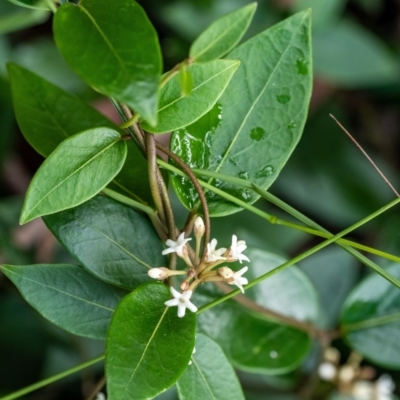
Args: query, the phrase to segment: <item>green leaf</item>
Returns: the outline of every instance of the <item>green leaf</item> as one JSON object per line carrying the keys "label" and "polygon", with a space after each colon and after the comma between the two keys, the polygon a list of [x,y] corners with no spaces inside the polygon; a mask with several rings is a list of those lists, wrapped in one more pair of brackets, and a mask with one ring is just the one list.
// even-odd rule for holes
{"label": "green leaf", "polygon": [[195,40],[191,46],[189,54],[192,59],[197,62],[203,62],[208,61],[222,57],[230,51],[236,46],[247,30],[252,19],[258,3],[252,3],[248,5],[230,13],[215,21]]}
{"label": "green leaf", "polygon": [[151,283],[140,287],[124,298],[116,310],[108,332],[106,344],[106,370],[108,398],[112,400],[143,399],[153,398],[176,382],[188,365],[194,346],[196,319],[195,314],[188,312],[183,319],[176,316],[176,308],[165,307],[164,302],[171,298],[167,287],[160,283]]}
{"label": "green leaf", "polygon": [[75,135],[63,141],[44,162],[33,178],[28,189],[21,214],[20,223],[25,223],[37,217],[61,211],[81,204],[94,196],[114,178],[123,166],[126,156],[126,145],[117,131],[107,128],[95,128]]}
{"label": "green leaf", "polygon": [[148,269],[160,266],[166,265],[166,260],[162,253],[163,247],[150,222],[142,215],[133,209],[104,196],[98,196],[78,207],[45,217],[44,222],[56,237],[79,262],[92,273],[101,279],[113,284],[130,289],[136,288],[139,284],[150,280],[147,274]]}
{"label": "green leaf", "polygon": [[190,95],[190,94],[193,89],[193,78],[191,74],[187,69],[187,64],[186,66],[184,63],[180,65],[179,72],[180,80],[181,92],[182,96],[186,96]]}
{"label": "green leaf", "polygon": [[156,125],[157,98],[158,86],[162,68],[161,55],[157,35],[141,6],[134,1],[128,0],[83,0],[77,5],[69,3],[61,6],[55,15],[53,28],[55,40],[63,56],[74,71],[97,90],[131,107],[152,125]]}
{"label": "green leaf", "polygon": [[351,21],[343,20],[336,24],[317,31],[313,37],[314,45],[314,52],[315,74],[325,79],[338,85],[351,88],[364,87],[369,87],[394,82],[398,82],[398,76],[399,64],[394,53],[390,52],[385,44],[381,42],[378,38],[361,26]]}
{"label": "green leaf", "polygon": [[118,129],[111,121],[75,96],[70,94],[28,70],[15,64],[8,64],[7,68],[10,77],[15,113],[20,129],[31,146],[40,154],[46,157],[66,138],[79,132],[96,127],[106,127]]}
{"label": "green leaf", "polygon": [[236,375],[233,369],[222,350],[215,342],[206,336],[200,333],[196,335],[196,350],[191,359],[192,363],[178,380],[177,385],[180,400],[195,400],[202,399],[225,400],[229,397],[230,400],[244,400],[244,396]]}
{"label": "green leaf", "polygon": [[[295,15],[254,37],[231,52],[227,57],[240,60],[241,64],[213,111],[195,123],[175,133],[171,140],[171,149],[186,162],[189,166],[218,172],[250,180],[265,189],[269,187],[278,175],[298,142],[306,119],[312,83],[310,34],[310,12],[306,11]],[[188,209],[193,209],[198,199],[191,185],[180,178],[174,178],[173,183],[180,199]],[[239,211],[239,207],[208,193],[209,208],[212,216],[220,216]],[[249,203],[253,203],[259,198],[257,194],[230,184],[217,181],[213,183],[223,190]]]}
{"label": "green leaf", "polygon": [[[343,307],[341,318],[341,327],[346,339],[352,348],[378,365],[393,369],[400,369],[400,349],[398,345],[398,340],[400,333],[400,291],[379,275],[373,274],[367,278],[359,285],[354,289],[347,299]],[[396,278],[400,278],[400,264],[393,264],[386,270]]]}
{"label": "green leaf", "polygon": [[20,9],[15,12],[0,16],[0,34],[4,34],[16,31],[40,24],[44,22],[49,16],[49,12],[44,10],[32,10]]}
{"label": "green leaf", "polygon": [[50,9],[46,1],[42,0],[7,0],[9,1],[12,3],[13,3],[22,7],[27,7],[25,8],[48,10]]}
{"label": "green leaf", "polygon": [[[52,84],[39,76],[15,64],[8,64],[8,72],[10,77],[16,117],[22,132],[29,143],[37,152],[46,157],[66,138],[84,130],[97,127],[108,127],[119,131],[117,126],[97,111],[82,101],[77,97]],[[128,151],[126,161],[122,169],[110,185],[113,189],[137,200],[152,203],[152,199],[149,186],[147,171],[147,162],[135,144],[131,141],[126,143]]]}
{"label": "green leaf", "polygon": [[193,77],[193,87],[190,96],[186,96],[182,95],[180,78],[178,74],[174,75],[161,89],[158,116],[158,123],[154,128],[145,122],[141,124],[144,129],[150,132],[157,133],[162,133],[181,128],[192,123],[209,111],[221,96],[239,65],[239,62],[235,60],[215,60],[207,63],[193,64],[187,67],[187,72]]}
{"label": "green leaf", "polygon": [[[307,334],[294,328],[267,320],[258,313],[250,313],[231,299],[198,315],[199,330],[209,336],[219,344],[228,358],[236,368],[254,373],[277,374],[288,372],[296,368],[303,360],[309,352],[311,341]],[[195,292],[193,301],[197,306],[210,302],[223,294],[211,287],[206,290],[202,287]]]}
{"label": "green leaf", "polygon": [[0,266],[1,271],[16,285],[26,301],[42,315],[56,325],[74,334],[97,339],[105,339],[107,329],[114,311],[120,299],[128,293],[126,291],[100,281],[85,271],[79,266],[63,264],[57,265],[48,265],[43,264],[20,266],[4,265]]}

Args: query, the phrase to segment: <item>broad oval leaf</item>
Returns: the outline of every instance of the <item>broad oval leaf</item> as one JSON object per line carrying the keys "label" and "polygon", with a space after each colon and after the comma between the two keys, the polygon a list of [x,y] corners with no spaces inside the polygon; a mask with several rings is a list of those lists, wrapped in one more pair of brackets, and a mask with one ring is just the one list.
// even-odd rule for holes
{"label": "broad oval leaf", "polygon": [[116,176],[123,166],[126,156],[126,145],[117,131],[107,128],[95,128],[75,135],[62,142],[44,162],[33,178],[28,189],[21,214],[20,223],[25,223],[37,217],[50,214],[70,208],[81,204],[94,196]]}
{"label": "broad oval leaf", "polygon": [[177,386],[180,400],[194,400],[203,399],[226,400],[228,396],[230,400],[244,400],[244,396],[235,372],[218,344],[203,334],[200,333],[196,335],[196,351],[191,358],[192,362],[177,382]]}
{"label": "broad oval leaf", "polygon": [[46,2],[45,0],[7,0],[10,1],[10,2],[20,6],[23,7],[35,9],[42,9],[49,10],[50,8]]}
{"label": "broad oval leaf", "polygon": [[15,284],[28,303],[47,319],[56,325],[74,334],[96,339],[105,339],[107,329],[114,311],[118,303],[128,292],[124,290],[100,281],[78,266],[65,264],[55,265],[40,264],[19,266],[5,265],[0,266],[1,271]]}
{"label": "broad oval leaf", "polygon": [[47,157],[64,140],[68,137],[88,129],[98,127],[106,127],[118,129],[112,122],[77,97],[56,86],[30,71],[15,64],[8,64],[7,68],[10,79],[14,108],[19,127],[30,145],[41,155]]}
{"label": "broad oval leaf", "polygon": [[[199,329],[218,343],[234,366],[242,370],[256,373],[277,374],[288,372],[299,366],[310,350],[311,341],[308,335],[300,330],[261,318],[260,314],[251,313],[233,301],[229,300],[197,316]],[[201,293],[197,289],[194,301],[196,305],[210,302],[223,294],[218,292],[207,290],[207,292],[202,288]]]}
{"label": "broad oval leaf", "polygon": [[83,0],[77,5],[69,3],[61,6],[55,15],[53,27],[55,40],[60,51],[72,69],[88,83],[102,93],[130,106],[152,125],[156,124],[157,98],[158,86],[161,73],[161,55],[157,35],[141,6],[131,0]]}
{"label": "broad oval leaf", "polygon": [[[224,93],[217,103],[218,111],[212,110],[209,115],[173,135],[170,148],[192,168],[204,169],[250,180],[266,190],[277,177],[299,140],[306,120],[312,82],[310,30],[310,12],[306,11],[295,15],[254,37],[232,51],[227,57],[240,60],[241,64]],[[212,194],[208,194],[208,202],[212,216],[221,216],[242,210],[239,206],[230,203]],[[182,184],[182,179],[174,177],[174,186],[180,199],[187,208],[191,209],[197,204],[198,198],[191,185],[186,183]],[[252,203],[260,197],[256,194],[233,184],[210,180],[214,185],[248,203]]]}
{"label": "broad oval leaf", "polygon": [[194,122],[212,108],[224,91],[238,67],[240,63],[236,60],[216,60],[206,63],[193,64],[187,67],[186,73],[191,75],[193,82],[190,95],[186,96],[182,94],[180,74],[175,74],[162,88],[160,92],[160,98],[158,114],[158,124],[153,127],[145,122],[141,124],[144,129],[153,133],[162,133],[167,132],[184,127]]}
{"label": "broad oval leaf", "polygon": [[[377,274],[373,274],[367,278],[353,290],[347,299],[343,307],[341,318],[341,327],[346,339],[352,348],[377,364],[392,369],[400,369],[400,349],[398,345],[398,340],[400,333],[400,291],[389,282]],[[393,264],[386,270],[396,278],[400,278],[400,264]]]}
{"label": "broad oval leaf", "polygon": [[245,33],[252,19],[258,3],[252,3],[248,5],[230,13],[215,21],[194,41],[190,48],[189,56],[196,62],[203,62],[208,61],[222,57],[235,47]]}
{"label": "broad oval leaf", "polygon": [[161,254],[163,249],[162,244],[149,221],[142,215],[133,209],[104,196],[97,196],[78,207],[45,217],[44,222],[64,247],[87,269],[99,278],[110,283],[132,290],[142,283],[151,280],[146,272],[151,268],[166,265],[165,257]]}
{"label": "broad oval leaf", "polygon": [[193,350],[195,337],[196,317],[194,313],[187,313],[184,318],[177,317],[176,308],[168,308],[164,304],[170,297],[170,293],[167,287],[160,283],[152,283],[141,286],[124,298],[115,311],[107,336],[106,347],[106,369],[108,397],[110,400],[147,399],[152,398],[172,386],[187,367]]}

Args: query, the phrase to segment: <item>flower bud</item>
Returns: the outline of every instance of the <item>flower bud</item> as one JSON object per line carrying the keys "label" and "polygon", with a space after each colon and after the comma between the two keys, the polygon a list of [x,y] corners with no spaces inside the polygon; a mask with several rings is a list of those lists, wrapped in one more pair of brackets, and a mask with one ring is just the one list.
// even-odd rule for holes
{"label": "flower bud", "polygon": [[168,278],[170,274],[170,270],[169,269],[164,267],[159,267],[161,268],[153,268],[148,271],[148,274],[151,278],[159,280],[163,280]]}
{"label": "flower bud", "polygon": [[201,237],[203,236],[205,231],[205,227],[203,219],[199,216],[197,216],[194,222],[194,228],[193,226],[194,234],[195,236],[200,238]]}
{"label": "flower bud", "polygon": [[229,279],[233,277],[234,272],[229,268],[225,266],[218,269],[217,272],[219,276],[225,279]]}
{"label": "flower bud", "polygon": [[347,383],[352,381],[354,380],[356,375],[356,371],[353,365],[346,364],[339,369],[339,375],[338,373],[339,379],[339,381],[343,383]]}
{"label": "flower bud", "polygon": [[182,291],[183,292],[188,290],[190,286],[188,282],[186,281],[182,281],[180,285],[180,288]]}

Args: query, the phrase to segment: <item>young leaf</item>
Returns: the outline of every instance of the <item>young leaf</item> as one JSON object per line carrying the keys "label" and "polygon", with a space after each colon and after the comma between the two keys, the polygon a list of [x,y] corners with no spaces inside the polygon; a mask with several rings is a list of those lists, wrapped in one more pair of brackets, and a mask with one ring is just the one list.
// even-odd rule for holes
{"label": "young leaf", "polygon": [[20,223],[25,223],[37,217],[61,211],[81,204],[95,195],[115,177],[123,166],[126,156],[126,145],[117,131],[107,128],[95,128],[75,135],[63,141],[44,162],[33,178],[28,189],[21,214]]}
{"label": "young leaf", "polygon": [[[221,347],[228,358],[236,368],[254,373],[279,374],[288,372],[300,365],[310,350],[311,340],[306,333],[292,327],[267,320],[258,314],[250,313],[233,301],[229,300],[202,313],[198,317],[199,330],[217,342]],[[201,287],[202,296],[197,289],[194,301],[196,305],[214,300],[216,296],[220,297],[222,294],[205,290]]]}
{"label": "young leaf", "polygon": [[258,3],[251,3],[251,4],[232,12],[213,22],[192,44],[190,50],[190,57],[197,62],[203,62],[208,61],[222,57],[235,47],[245,33],[252,19]]}
{"label": "young leaf", "polygon": [[141,124],[144,129],[150,132],[157,133],[162,133],[181,128],[194,122],[212,108],[224,91],[240,63],[235,60],[215,60],[208,63],[193,64],[187,67],[186,73],[190,74],[193,80],[193,84],[191,92],[189,96],[182,95],[180,77],[177,73],[161,88],[158,115],[158,123],[155,127],[151,126],[145,122]]}
{"label": "young leaf", "polygon": [[31,146],[40,154],[46,157],[66,138],[84,130],[97,127],[106,127],[118,129],[111,121],[75,96],[56,86],[30,71],[15,64],[8,64],[7,68],[10,79],[15,113],[20,129]]}
{"label": "young leaf", "polygon": [[150,280],[147,274],[148,269],[160,266],[166,265],[165,257],[161,255],[163,248],[161,242],[150,223],[145,217],[133,209],[104,196],[98,196],[78,207],[45,217],[44,222],[56,237],[81,264],[92,273],[104,281],[129,289],[135,289],[139,284]]}
{"label": "young leaf", "polygon": [[[400,349],[398,345],[398,340],[400,333],[400,314],[399,310],[400,298],[400,291],[379,275],[373,274],[367,278],[356,287],[347,299],[343,307],[341,318],[341,327],[346,339],[352,348],[377,364],[387,368],[400,369]],[[393,264],[386,270],[396,278],[400,278],[400,264]]]}
{"label": "young leaf", "polygon": [[196,351],[192,356],[191,360],[192,362],[177,382],[177,386],[180,400],[195,400],[202,399],[225,400],[228,398],[231,400],[244,400],[244,396],[236,375],[233,369],[222,350],[215,342],[203,334],[200,333],[196,335]]}
{"label": "young leaf", "polygon": [[116,310],[109,329],[106,342],[106,371],[108,396],[109,400],[149,399],[164,391],[174,383],[188,366],[194,345],[196,316],[190,312],[186,314],[184,318],[179,318],[176,313],[176,308],[168,308],[164,304],[170,297],[170,291],[166,286],[160,283],[150,283],[140,287],[124,298]]}
{"label": "young leaf", "polygon": [[57,265],[48,265],[42,264],[21,266],[4,265],[0,266],[0,270],[16,285],[27,302],[52,323],[74,334],[97,339],[105,339],[107,329],[114,311],[120,299],[129,292],[100,281],[85,271],[79,266],[63,264]]}
{"label": "young leaf", "polygon": [[156,122],[157,100],[158,85],[161,74],[161,55],[157,35],[141,6],[131,0],[81,0],[78,5],[68,3],[59,8],[55,15],[53,28],[55,40],[63,56],[74,71],[97,90],[131,107],[153,126]]}
{"label": "young leaf", "polygon": [[[277,177],[299,140],[306,119],[312,83],[310,31],[310,12],[306,11],[295,15],[254,37],[231,52],[227,57],[240,60],[241,64],[225,91],[218,101],[219,112],[211,111],[209,116],[174,134],[171,143],[172,150],[193,168],[202,168],[250,180],[263,188],[268,188]],[[219,197],[208,195],[210,211],[212,216],[220,216],[240,211],[240,207],[224,201]],[[218,187],[251,204],[259,198],[257,194],[231,184],[210,180]],[[173,182],[180,199],[186,207],[192,208],[198,199],[191,185],[181,185],[182,179],[176,178]],[[196,126],[202,125],[201,129]]]}

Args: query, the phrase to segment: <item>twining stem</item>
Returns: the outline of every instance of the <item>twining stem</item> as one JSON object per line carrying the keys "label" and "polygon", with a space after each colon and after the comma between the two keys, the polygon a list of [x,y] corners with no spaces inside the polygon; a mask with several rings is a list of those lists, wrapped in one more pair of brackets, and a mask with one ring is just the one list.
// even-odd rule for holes
{"label": "twining stem", "polygon": [[[239,185],[253,190],[268,201],[282,209],[304,223],[314,228],[312,229],[283,220],[270,215],[260,210],[259,210],[261,214],[257,214],[264,218],[269,217],[269,222],[286,226],[317,236],[328,238],[332,236],[328,231],[289,205],[270,193],[251,182],[238,178],[223,174],[197,169],[193,169],[193,172],[198,175],[208,176]],[[400,262],[400,257],[395,255],[384,252],[346,239],[339,239],[338,244],[347,245],[361,250],[396,262]],[[254,212],[255,207],[246,207],[245,202],[238,200],[237,204]],[[356,253],[361,256],[357,251]],[[355,253],[351,253],[355,256]]]}
{"label": "twining stem", "polygon": [[75,373],[92,365],[101,361],[105,358],[105,355],[101,355],[97,357],[76,366],[60,373],[31,385],[12,393],[1,398],[1,400],[13,400],[21,397],[25,395],[59,380]]}
{"label": "twining stem", "polygon": [[134,125],[138,119],[139,118],[139,114],[136,114],[131,117],[131,118],[119,125],[120,128],[122,129],[126,129]]}
{"label": "twining stem", "polygon": [[[202,206],[203,215],[204,219],[205,230],[204,237],[204,243],[206,244],[210,242],[210,219],[207,201],[203,190],[196,176],[192,172],[190,168],[174,153],[160,143],[157,143],[156,145],[158,149],[165,153],[169,157],[177,164],[178,164],[186,176],[190,179],[194,186],[199,196],[200,202]],[[162,166],[170,165],[162,160],[157,160],[158,164]],[[203,251],[203,256],[205,256],[207,249],[205,244]]]}
{"label": "twining stem", "polygon": [[[198,180],[203,187],[236,204],[250,211],[271,223],[275,224],[278,219],[274,216],[272,216],[257,208],[219,189],[208,183],[201,180]],[[398,287],[400,287],[400,281],[389,274],[379,266],[355,250],[350,248],[348,250],[345,246],[345,249],[366,265]],[[181,176],[185,176],[185,173],[178,169],[164,162],[158,163],[163,167]],[[206,171],[196,170],[200,175],[207,175]],[[218,174],[218,179],[223,179],[224,175]],[[241,181],[240,179],[231,177],[232,181],[237,180]],[[213,175],[215,178],[215,173],[208,173],[209,176]],[[253,185],[245,180],[246,184]],[[339,241],[338,245],[344,244]],[[300,225],[298,229],[303,230]],[[352,243],[350,240],[345,243]],[[368,251],[373,252],[374,248]]]}
{"label": "twining stem", "polygon": [[104,375],[96,385],[92,391],[92,393],[88,396],[86,400],[95,400],[95,397],[96,399],[98,393],[102,390],[106,382],[106,379]]}
{"label": "twining stem", "polygon": [[160,220],[158,216],[156,211],[150,207],[136,201],[123,195],[108,188],[104,188],[101,192],[119,202],[142,211],[148,215],[155,229],[161,240],[166,241],[168,237],[164,230],[163,225]]}
{"label": "twining stem", "polygon": [[[344,236],[375,218],[392,207],[400,203],[400,198],[397,198],[383,207],[337,234],[319,244],[284,263],[272,270],[264,274],[250,282],[246,286],[246,290],[256,285],[266,279],[302,260],[308,257]],[[210,308],[215,306],[240,293],[241,293],[241,289],[237,289],[205,305],[198,310],[198,313],[203,312]],[[400,288],[400,282],[384,270],[379,273],[398,288]]]}

